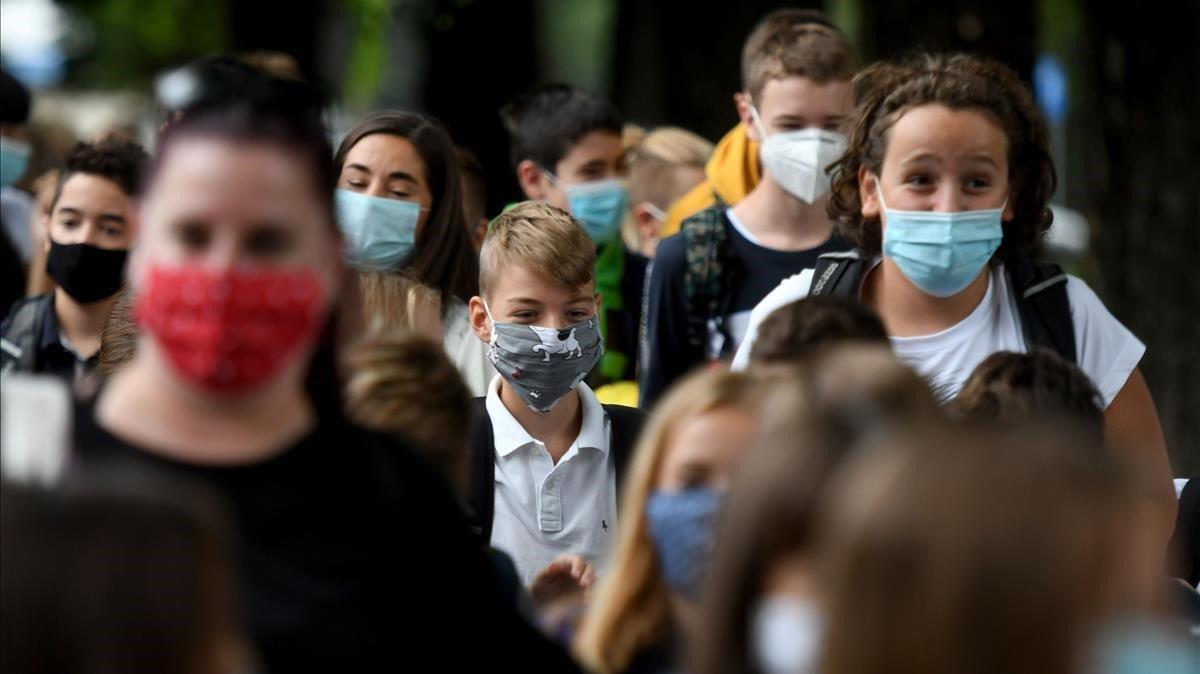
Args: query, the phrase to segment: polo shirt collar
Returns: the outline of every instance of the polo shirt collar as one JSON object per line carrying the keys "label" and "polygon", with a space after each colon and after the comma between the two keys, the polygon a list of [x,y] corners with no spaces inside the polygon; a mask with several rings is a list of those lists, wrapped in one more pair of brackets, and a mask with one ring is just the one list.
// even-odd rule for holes
{"label": "polo shirt collar", "polygon": [[[499,387],[503,377],[496,374],[489,386],[485,403],[492,425],[495,450],[498,456],[505,457],[520,448],[538,442],[524,428],[507,409],[499,397]],[[574,444],[580,448],[592,448],[607,454],[609,449],[609,442],[606,413],[590,388],[581,381],[575,389],[579,392],[582,414],[582,420],[579,434]]]}

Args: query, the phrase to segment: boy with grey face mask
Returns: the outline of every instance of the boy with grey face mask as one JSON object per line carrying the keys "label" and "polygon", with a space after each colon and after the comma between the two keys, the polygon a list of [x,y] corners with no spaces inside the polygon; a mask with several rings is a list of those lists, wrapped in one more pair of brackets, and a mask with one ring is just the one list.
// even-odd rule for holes
{"label": "boy with grey face mask", "polygon": [[489,354],[498,372],[484,398],[477,399],[468,498],[474,521],[486,543],[513,556],[519,576],[539,603],[582,595],[606,560],[615,537],[617,484],[642,420],[642,413],[632,408],[601,405],[583,380],[603,355],[597,317],[601,297],[595,290],[595,246],[582,226],[569,213],[542,202],[524,202],[498,217],[491,225],[481,251],[480,295],[470,299],[471,324],[477,337],[489,345]]}

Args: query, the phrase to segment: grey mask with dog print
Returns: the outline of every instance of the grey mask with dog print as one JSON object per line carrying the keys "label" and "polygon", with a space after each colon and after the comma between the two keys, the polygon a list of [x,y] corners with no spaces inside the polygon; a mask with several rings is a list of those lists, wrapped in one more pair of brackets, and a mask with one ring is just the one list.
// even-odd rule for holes
{"label": "grey mask with dog print", "polygon": [[511,323],[495,322],[485,304],[492,326],[489,357],[499,373],[521,398],[529,408],[541,414],[549,412],[552,407],[583,380],[598,362],[603,352],[597,319],[591,318],[561,329]]}

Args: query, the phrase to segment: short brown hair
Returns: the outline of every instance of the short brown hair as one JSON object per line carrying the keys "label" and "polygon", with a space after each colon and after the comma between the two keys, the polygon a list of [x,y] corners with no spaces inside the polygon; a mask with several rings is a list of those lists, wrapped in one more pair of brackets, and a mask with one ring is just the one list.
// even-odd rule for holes
{"label": "short brown hair", "polygon": [[1011,221],[1003,223],[1003,238],[996,258],[1027,252],[1050,226],[1053,217],[1047,203],[1057,187],[1057,178],[1050,152],[1047,126],[1028,89],[1011,69],[996,61],[961,54],[936,56],[925,54],[897,61],[871,65],[854,78],[856,107],[847,121],[849,131],[847,152],[829,168],[832,182],[828,214],[838,222],[842,237],[868,256],[880,253],[882,236],[879,218],[865,219],[861,212],[859,171],[862,167],[878,176],[882,170],[890,129],[910,108],[937,103],[953,110],[979,110],[998,124],[1008,140],[1009,206],[1015,214]]}
{"label": "short brown hair", "polygon": [[574,290],[594,280],[596,247],[580,224],[566,211],[539,201],[525,201],[500,215],[491,223],[480,254],[480,289],[486,296],[506,266],[517,265],[544,275],[561,286]]}
{"label": "short brown hair", "polygon": [[1039,347],[1027,353],[999,352],[992,354],[976,367],[950,406],[951,415],[975,421],[1020,425],[1036,420],[1073,423],[1096,439],[1103,438],[1104,416],[1104,400],[1088,376],[1074,364],[1065,360],[1055,352]]}
{"label": "short brown hair", "polygon": [[751,361],[757,363],[799,362],[806,360],[815,353],[837,343],[852,342],[874,342],[890,348],[886,331],[878,316],[869,307],[855,300],[829,296],[812,296],[797,301],[775,310],[762,322],[751,351]]}
{"label": "short brown hair", "polygon": [[441,345],[421,336],[408,334],[394,334],[364,341],[349,350],[345,361],[349,374],[346,390],[346,405],[349,418],[370,430],[397,435],[411,442],[420,455],[444,477],[457,493],[465,494],[467,440],[470,421],[470,394],[457,370],[447,357]]}
{"label": "short brown hair", "polygon": [[758,23],[745,42],[742,54],[742,87],[756,102],[768,80],[789,77],[805,77],[820,83],[851,80],[857,68],[857,56],[846,35],[838,29],[819,11],[799,9],[781,9],[768,14]]}

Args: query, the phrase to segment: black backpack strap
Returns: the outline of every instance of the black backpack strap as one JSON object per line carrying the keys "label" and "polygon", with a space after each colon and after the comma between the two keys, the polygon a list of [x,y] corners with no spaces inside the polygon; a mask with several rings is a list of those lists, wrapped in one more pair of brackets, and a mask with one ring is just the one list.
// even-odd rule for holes
{"label": "black backpack strap", "polygon": [[[731,244],[725,216],[726,205],[719,202],[685,220],[680,229],[685,239],[686,265],[684,277],[684,297],[688,316],[687,337],[690,348],[702,357],[708,354],[708,325],[710,318],[717,321],[718,329],[724,332],[723,322],[729,303],[730,274],[736,273],[738,260]],[[723,351],[732,348],[732,341],[727,334]]]}
{"label": "black backpack strap", "polygon": [[472,423],[467,491],[468,521],[474,531],[478,534],[485,545],[490,541],[494,513],[495,471],[495,458],[494,437],[491,421],[486,408],[486,397],[479,397],[472,400]]}
{"label": "black backpack strap", "polygon": [[1053,350],[1068,362],[1077,363],[1077,348],[1067,289],[1067,276],[1059,265],[1052,263],[1039,263],[1024,257],[1014,257],[1005,261],[1005,269],[1009,276],[1026,340],[1031,347],[1040,346]]}
{"label": "black backpack strap", "polygon": [[858,300],[860,287],[865,267],[865,262],[856,250],[842,252],[826,253],[819,256],[815,266],[811,284],[809,290],[809,296],[821,295],[843,297]]}
{"label": "black backpack strap", "polygon": [[10,371],[31,372],[36,371],[37,363],[38,345],[46,315],[51,306],[51,296],[47,294],[28,298],[21,300],[12,307],[8,319],[4,322],[3,333],[0,337],[0,372],[6,373]]}
{"label": "black backpack strap", "polygon": [[618,492],[623,481],[629,461],[635,451],[638,439],[646,418],[646,413],[642,410],[628,406],[604,404],[603,407],[611,423],[611,438],[610,446],[614,459]]}

